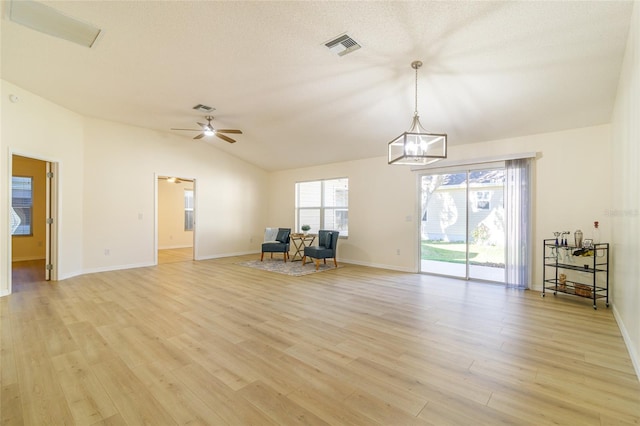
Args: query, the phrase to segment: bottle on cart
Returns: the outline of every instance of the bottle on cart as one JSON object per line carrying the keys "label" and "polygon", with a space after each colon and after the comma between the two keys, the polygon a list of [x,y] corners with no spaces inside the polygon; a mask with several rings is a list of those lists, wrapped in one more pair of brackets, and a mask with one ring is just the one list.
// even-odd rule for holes
{"label": "bottle on cart", "polygon": [[601,242],[600,235],[599,223],[598,221],[594,221],[594,227],[592,237],[593,244],[598,244]]}
{"label": "bottle on cart", "polygon": [[580,248],[582,247],[583,234],[581,230],[577,230],[574,234],[575,243],[575,247]]}

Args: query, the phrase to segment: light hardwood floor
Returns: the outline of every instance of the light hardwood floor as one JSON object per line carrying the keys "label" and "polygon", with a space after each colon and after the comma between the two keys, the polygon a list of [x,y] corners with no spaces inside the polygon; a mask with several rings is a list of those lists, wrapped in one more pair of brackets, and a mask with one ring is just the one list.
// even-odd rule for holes
{"label": "light hardwood floor", "polygon": [[158,264],[163,264],[176,262],[193,261],[193,248],[188,248],[166,249],[158,250]]}
{"label": "light hardwood floor", "polygon": [[17,284],[12,295],[1,298],[1,421],[3,425],[143,425],[201,424],[260,425],[320,424],[345,425],[545,425],[628,425],[640,423],[640,386],[612,313],[602,305],[596,312],[588,300],[563,296],[541,298],[538,292],[509,290],[502,287],[342,264],[342,268],[296,278],[252,269],[235,264],[256,255],[203,261],[167,263],[154,267],[99,273],[51,283],[34,280]]}

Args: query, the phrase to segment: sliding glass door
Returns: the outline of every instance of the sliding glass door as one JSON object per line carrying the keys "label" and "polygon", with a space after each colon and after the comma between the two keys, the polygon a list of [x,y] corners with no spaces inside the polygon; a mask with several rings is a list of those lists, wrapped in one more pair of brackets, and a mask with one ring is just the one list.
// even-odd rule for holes
{"label": "sliding glass door", "polygon": [[490,169],[457,171],[452,173],[430,174],[421,176],[421,204],[422,208],[420,234],[421,232],[421,272],[471,279],[477,279],[505,283],[505,210],[504,205],[505,171],[504,166]]}
{"label": "sliding glass door", "polygon": [[421,271],[463,278],[467,276],[467,231],[466,186],[467,178],[466,173],[438,174],[426,175],[421,177],[422,199],[421,230]]}

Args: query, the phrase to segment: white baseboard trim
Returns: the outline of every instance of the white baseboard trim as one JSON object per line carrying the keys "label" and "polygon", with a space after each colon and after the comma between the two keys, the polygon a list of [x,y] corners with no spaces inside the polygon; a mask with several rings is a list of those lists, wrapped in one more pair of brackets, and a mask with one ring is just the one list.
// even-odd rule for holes
{"label": "white baseboard trim", "polygon": [[619,314],[614,304],[612,304],[612,309],[614,316],[622,335],[624,341],[631,359],[633,365],[638,379],[640,382],[640,361],[638,358],[638,351],[635,347]]}
{"label": "white baseboard trim", "polygon": [[237,256],[240,256],[252,254],[259,254],[262,252],[258,251],[243,251],[245,252],[225,253],[207,256],[201,256],[196,258],[195,260],[208,260],[221,258]]}
{"label": "white baseboard trim", "polygon": [[87,272],[81,271],[72,271],[74,272],[70,272],[63,274],[58,274],[57,280],[55,281],[61,281],[67,279],[73,278],[79,276],[83,275]]}
{"label": "white baseboard trim", "polygon": [[[139,268],[157,266],[151,262],[141,262],[143,263],[121,265],[117,265],[93,268],[86,269],[82,271],[76,271],[60,275],[58,275],[58,281],[60,281],[82,275],[120,270]],[[204,260],[221,258],[251,254],[259,254],[259,251],[247,251],[249,252],[228,253],[198,258],[194,260]],[[0,298],[2,295],[0,292]]]}
{"label": "white baseboard trim", "polygon": [[350,264],[375,268],[384,269],[402,272],[411,273],[417,273],[418,271],[413,268],[406,268],[400,267],[393,265],[382,264],[367,262],[357,261],[346,259],[337,258],[338,263],[342,262]]}
{"label": "white baseboard trim", "polygon": [[80,275],[96,273],[102,272],[106,272],[120,270],[147,267],[155,266],[154,262],[144,262],[137,264],[118,265],[103,267],[93,268],[84,270]]}

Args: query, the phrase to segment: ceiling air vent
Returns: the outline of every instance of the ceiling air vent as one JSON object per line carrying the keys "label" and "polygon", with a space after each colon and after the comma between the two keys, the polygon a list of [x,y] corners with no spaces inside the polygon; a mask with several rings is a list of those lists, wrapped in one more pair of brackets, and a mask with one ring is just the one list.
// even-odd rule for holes
{"label": "ceiling air vent", "polygon": [[201,112],[208,113],[209,113],[215,110],[215,108],[201,104],[197,104],[199,105],[194,106],[193,109]]}
{"label": "ceiling air vent", "polygon": [[325,43],[325,44],[332,52],[336,53],[340,56],[343,56],[356,50],[361,47],[357,42],[348,35],[344,34],[330,41]]}

